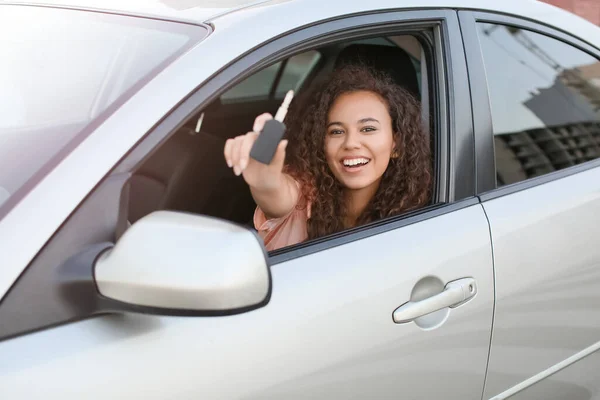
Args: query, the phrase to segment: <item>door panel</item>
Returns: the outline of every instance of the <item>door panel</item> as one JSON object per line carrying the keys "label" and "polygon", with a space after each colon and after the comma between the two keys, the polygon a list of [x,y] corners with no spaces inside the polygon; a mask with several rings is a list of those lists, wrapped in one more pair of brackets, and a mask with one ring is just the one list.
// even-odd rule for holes
{"label": "door panel", "polygon": [[600,353],[596,352],[588,357],[535,384],[516,394],[511,400],[524,400],[533,399],[556,400],[596,400],[600,399],[600,381],[596,374],[590,374],[590,370],[598,371],[597,368],[600,363]]}
{"label": "door panel", "polygon": [[[598,219],[600,210],[600,168],[596,168],[484,202],[484,207],[490,222],[494,254],[496,285],[496,305],[493,336],[485,397],[490,398],[536,375],[600,341],[600,248],[598,241],[600,230]],[[586,368],[579,368],[576,364],[567,369],[576,368],[581,374],[568,375],[572,385],[588,387],[593,378],[597,381],[600,368],[600,358],[596,356],[585,358]],[[552,398],[535,396],[522,398]],[[558,383],[560,375],[552,380]],[[549,383],[542,387],[552,387]]]}
{"label": "door panel", "polygon": [[[136,398],[143,394],[144,398],[292,399],[297,398],[326,399],[404,398],[417,399],[450,398],[480,399],[483,388],[491,330],[493,299],[492,257],[488,225],[481,205],[475,205],[272,266],[273,292],[269,305],[262,309],[236,316],[213,318],[175,318],[135,315],[111,315],[79,322],[0,342],[0,360],[14,360],[0,365],[0,386],[5,398]],[[424,329],[413,323],[395,324],[392,319],[393,310],[410,300],[412,288],[425,277],[445,283],[467,277],[477,281],[477,294],[471,301],[453,309],[445,309],[428,318],[442,322],[437,328]]]}

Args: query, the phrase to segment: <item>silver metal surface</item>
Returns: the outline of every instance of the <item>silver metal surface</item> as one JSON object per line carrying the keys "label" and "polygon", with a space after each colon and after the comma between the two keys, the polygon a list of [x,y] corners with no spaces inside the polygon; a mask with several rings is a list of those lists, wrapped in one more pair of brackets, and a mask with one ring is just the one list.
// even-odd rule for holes
{"label": "silver metal surface", "polygon": [[[493,242],[496,280],[496,305],[493,337],[484,399],[489,399],[507,391],[524,390],[523,384],[532,385],[537,381],[530,378],[556,368],[564,361],[600,341],[600,247],[598,241],[600,230],[598,219],[600,212],[600,168],[596,168],[548,183],[485,202],[484,206],[490,222]],[[588,366],[572,383],[578,385],[584,385],[591,380],[598,381],[600,358],[586,361]],[[567,369],[576,367],[576,363]]]}
{"label": "silver metal surface", "polygon": [[[600,342],[598,342],[593,345],[566,359],[560,362],[532,377],[512,387],[508,390],[493,397],[491,400],[503,400],[513,396],[551,376],[572,365],[583,360],[583,359],[600,350]],[[549,396],[544,396],[544,398],[550,398],[550,393]],[[597,371],[592,371],[590,372],[594,373]],[[573,397],[569,397],[571,400]]]}
{"label": "silver metal surface", "polygon": [[204,216],[168,211],[157,211],[139,220],[130,227],[112,249],[101,255],[94,268],[95,281],[99,292],[106,297],[130,304],[173,309],[222,311],[256,306],[268,297],[270,282],[266,254],[259,237],[249,230],[228,222]]}
{"label": "silver metal surface", "polygon": [[[534,399],[555,400],[600,400],[600,380],[595,369],[600,362],[600,351],[597,350],[592,353],[580,359],[566,367],[557,371],[532,385],[529,385],[521,391],[517,392],[509,397],[510,400],[530,400]],[[570,362],[575,360],[568,359]]]}
{"label": "silver metal surface", "polygon": [[269,0],[155,0],[133,1],[109,0],[42,0],[24,1],[0,0],[0,5],[5,4],[34,5],[39,6],[61,8],[66,10],[73,9],[107,13],[113,13],[150,18],[155,18],[192,23],[201,23],[209,19],[242,9],[251,5],[259,5]]}

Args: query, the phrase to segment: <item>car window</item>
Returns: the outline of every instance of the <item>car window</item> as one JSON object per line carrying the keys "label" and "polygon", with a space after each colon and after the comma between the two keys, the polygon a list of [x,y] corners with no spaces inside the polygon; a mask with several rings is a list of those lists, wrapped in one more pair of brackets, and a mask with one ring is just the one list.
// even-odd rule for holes
{"label": "car window", "polygon": [[313,50],[292,56],[286,63],[277,87],[275,94],[276,98],[283,98],[288,91],[291,90],[298,91],[306,78],[321,58],[320,52]]}
{"label": "car window", "polygon": [[302,85],[307,77],[316,65],[321,57],[321,55],[318,51],[312,50],[291,57],[285,62],[279,62],[261,70],[247,78],[223,94],[220,98],[222,103],[229,103],[241,101],[258,100],[264,100],[272,98],[272,93],[273,85],[277,85],[274,95],[277,98],[283,98],[286,92],[290,90],[298,90]]}
{"label": "car window", "polygon": [[281,66],[281,62],[278,62],[252,75],[232,88],[221,96],[221,101],[225,103],[232,101],[261,98],[268,98],[272,86],[275,81],[278,72]]}
{"label": "car window", "polygon": [[41,7],[0,5],[0,49],[3,61],[0,65],[0,199],[0,207],[39,170],[48,171],[45,165],[72,141],[93,124],[97,124],[110,113],[109,107],[121,103],[139,89],[142,83],[165,66],[167,62],[208,33],[203,27],[99,13]]}
{"label": "car window", "polygon": [[600,153],[600,63],[597,58],[562,41],[534,32],[506,25],[479,23],[478,28],[489,90],[492,116],[498,186],[514,183],[562,169],[598,158]]}
{"label": "car window", "polygon": [[424,57],[422,53],[423,49],[420,43],[414,36],[410,35],[401,35],[389,37],[385,42],[377,44],[386,45],[394,44],[404,49],[409,55],[416,71],[419,88],[421,88],[422,84],[422,67],[426,66],[421,64],[421,62]]}

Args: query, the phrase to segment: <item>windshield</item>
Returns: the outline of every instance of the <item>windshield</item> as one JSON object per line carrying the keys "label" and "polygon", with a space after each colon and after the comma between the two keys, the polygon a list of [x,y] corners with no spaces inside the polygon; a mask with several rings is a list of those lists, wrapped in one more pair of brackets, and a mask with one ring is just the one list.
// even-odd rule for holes
{"label": "windshield", "polygon": [[154,76],[182,53],[207,35],[207,29],[198,26],[133,17],[75,10],[41,7],[0,5],[0,52],[3,58],[0,67],[0,216],[8,211],[9,203],[14,203],[19,193],[24,194],[26,183],[34,177],[41,178],[91,131]]}

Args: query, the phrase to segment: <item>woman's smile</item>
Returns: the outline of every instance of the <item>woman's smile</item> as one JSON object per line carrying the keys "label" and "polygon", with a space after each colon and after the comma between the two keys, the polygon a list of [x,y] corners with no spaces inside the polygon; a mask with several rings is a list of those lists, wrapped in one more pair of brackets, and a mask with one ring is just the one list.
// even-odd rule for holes
{"label": "woman's smile", "polygon": [[345,171],[349,173],[356,173],[362,171],[364,166],[366,166],[371,160],[370,158],[359,156],[354,157],[345,157],[340,161],[343,166]]}

